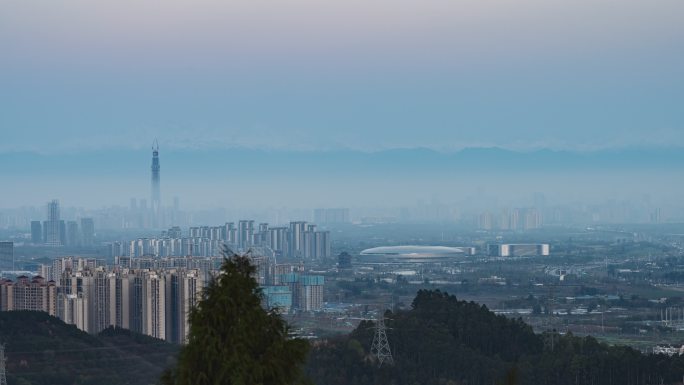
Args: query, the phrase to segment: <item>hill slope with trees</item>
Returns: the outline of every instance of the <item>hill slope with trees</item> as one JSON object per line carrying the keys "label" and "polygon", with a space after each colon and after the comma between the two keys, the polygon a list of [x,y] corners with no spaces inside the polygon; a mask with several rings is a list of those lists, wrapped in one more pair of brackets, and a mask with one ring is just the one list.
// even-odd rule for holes
{"label": "hill slope with trees", "polygon": [[179,347],[160,340],[121,329],[106,329],[97,336],[90,335],[43,312],[15,311],[13,312],[0,312],[0,342],[6,343],[7,367],[7,376],[9,385],[59,385],[63,384],[102,385],[142,385],[155,384],[163,371],[174,362]]}
{"label": "hill slope with trees", "polygon": [[[684,356],[646,355],[627,347],[608,346],[591,337],[579,337],[554,333],[535,334],[523,321],[495,315],[485,307],[472,302],[465,302],[440,291],[420,291],[413,302],[411,310],[386,313],[386,324],[395,364],[379,366],[370,353],[374,324],[366,320],[350,335],[312,343],[305,371],[313,383],[321,385],[372,384],[419,385],[462,385],[523,384],[572,385],[583,384],[618,385],[678,384],[684,374]],[[94,337],[42,312],[0,312],[0,341],[7,344],[9,385],[59,385],[63,384],[132,385],[156,384],[164,369],[174,366],[180,347],[159,340],[120,329],[108,329]],[[298,355],[284,348],[277,356],[266,360],[277,367],[280,362],[298,362]],[[263,383],[280,383],[289,376],[276,376]],[[296,376],[290,376],[284,383],[296,382]],[[276,330],[286,330],[282,324],[276,323]],[[246,362],[250,369],[255,363]]]}
{"label": "hill slope with trees", "polygon": [[485,307],[472,302],[459,301],[456,297],[437,291],[420,291],[413,302],[411,310],[385,314],[388,337],[392,348],[395,364],[379,366],[369,353],[374,333],[372,322],[364,322],[350,335],[317,343],[311,350],[306,372],[316,384],[337,385],[349,384],[444,385],[467,384],[535,384],[563,385],[592,384],[610,385],[667,384],[680,383],[684,374],[684,358],[659,355],[646,355],[627,347],[613,347],[602,344],[592,337],[579,337],[554,333],[535,334],[530,327],[520,320],[495,315]]}

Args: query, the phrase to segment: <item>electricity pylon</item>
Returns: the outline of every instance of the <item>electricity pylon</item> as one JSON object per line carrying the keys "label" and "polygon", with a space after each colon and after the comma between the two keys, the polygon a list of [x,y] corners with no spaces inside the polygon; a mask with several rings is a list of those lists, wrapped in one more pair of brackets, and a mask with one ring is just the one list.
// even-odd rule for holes
{"label": "electricity pylon", "polygon": [[375,331],[373,342],[371,348],[371,354],[375,355],[379,362],[379,367],[385,362],[391,365],[394,363],[389,343],[387,337],[386,332],[386,328],[384,322],[384,314],[380,313],[376,322]]}

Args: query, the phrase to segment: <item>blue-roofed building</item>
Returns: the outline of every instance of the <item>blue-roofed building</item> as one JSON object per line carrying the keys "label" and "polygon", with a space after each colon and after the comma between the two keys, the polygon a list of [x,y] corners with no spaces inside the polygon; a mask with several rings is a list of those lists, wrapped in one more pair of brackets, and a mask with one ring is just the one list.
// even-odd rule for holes
{"label": "blue-roofed building", "polygon": [[278,309],[282,312],[286,313],[289,312],[293,305],[292,301],[293,297],[290,287],[286,286],[262,286],[262,292],[264,296],[265,304],[268,309]]}

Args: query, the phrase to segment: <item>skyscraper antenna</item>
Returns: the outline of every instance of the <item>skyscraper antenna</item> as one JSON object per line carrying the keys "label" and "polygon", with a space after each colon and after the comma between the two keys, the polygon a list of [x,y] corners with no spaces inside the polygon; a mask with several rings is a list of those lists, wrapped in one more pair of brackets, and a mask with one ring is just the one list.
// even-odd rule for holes
{"label": "skyscraper antenna", "polygon": [[161,204],[160,191],[160,173],[159,150],[158,142],[156,137],[153,142],[152,155],[151,178],[151,202],[153,218],[153,227],[157,227],[160,226],[160,208]]}

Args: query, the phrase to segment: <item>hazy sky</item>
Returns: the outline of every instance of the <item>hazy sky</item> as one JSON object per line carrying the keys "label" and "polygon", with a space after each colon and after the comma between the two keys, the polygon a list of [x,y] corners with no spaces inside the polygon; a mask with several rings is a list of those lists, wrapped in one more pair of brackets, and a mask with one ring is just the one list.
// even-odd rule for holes
{"label": "hazy sky", "polygon": [[[620,154],[594,160],[533,155],[515,168],[500,169],[509,159],[472,156],[450,158],[419,151],[400,156],[389,154],[367,157],[369,151],[422,147],[440,151],[495,146],[516,150],[552,149],[617,151],[625,147],[684,147],[684,0],[307,0],[0,0],[0,179],[10,181],[0,188],[0,207],[38,204],[58,197],[66,205],[96,206],[149,197],[150,143],[157,136],[162,148],[162,195],[166,203],[176,194],[189,206],[305,206],[397,205],[436,198],[449,203],[484,191],[490,195],[527,197],[539,190],[554,199],[620,198],[645,194],[676,202],[684,191],[679,175],[683,159],[663,158],[635,171],[641,159],[658,153],[635,154],[627,165]],[[225,192],[237,187],[251,189],[250,194]],[[472,170],[484,160],[489,166]]]}
{"label": "hazy sky", "polygon": [[492,145],[513,148],[591,149],[630,146],[684,146],[684,2],[680,0],[280,0],[165,0],[161,1],[5,0],[0,2],[0,151],[74,152],[89,148],[146,148],[156,135],[165,148],[246,146],[251,148],[304,149],[352,149],[371,150],[404,147],[444,149]]}

